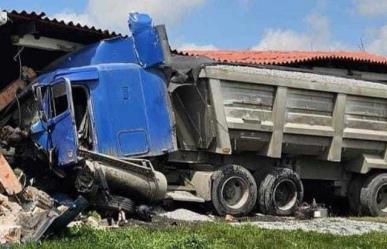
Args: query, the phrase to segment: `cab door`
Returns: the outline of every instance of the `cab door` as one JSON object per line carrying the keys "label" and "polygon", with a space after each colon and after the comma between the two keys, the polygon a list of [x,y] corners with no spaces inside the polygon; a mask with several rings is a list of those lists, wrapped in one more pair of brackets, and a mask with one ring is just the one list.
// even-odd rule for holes
{"label": "cab door", "polygon": [[49,99],[47,120],[48,136],[48,148],[54,159],[54,164],[61,167],[77,163],[77,158],[78,140],[74,114],[74,109],[72,97],[71,84],[67,78],[60,78],[49,84]]}

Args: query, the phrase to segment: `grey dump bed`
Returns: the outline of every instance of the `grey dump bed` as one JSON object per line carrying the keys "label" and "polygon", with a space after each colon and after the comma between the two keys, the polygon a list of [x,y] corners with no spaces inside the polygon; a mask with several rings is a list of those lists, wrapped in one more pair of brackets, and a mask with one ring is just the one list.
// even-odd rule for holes
{"label": "grey dump bed", "polygon": [[274,158],[280,158],[282,154],[299,155],[318,155],[321,159],[336,162],[363,157],[363,163],[372,163],[374,167],[385,167],[385,153],[387,141],[387,85],[376,83],[350,79],[306,73],[254,68],[238,66],[219,65],[205,67],[199,75],[203,80],[208,81],[214,112],[216,118],[217,152],[230,153],[234,151],[256,151],[260,154]]}

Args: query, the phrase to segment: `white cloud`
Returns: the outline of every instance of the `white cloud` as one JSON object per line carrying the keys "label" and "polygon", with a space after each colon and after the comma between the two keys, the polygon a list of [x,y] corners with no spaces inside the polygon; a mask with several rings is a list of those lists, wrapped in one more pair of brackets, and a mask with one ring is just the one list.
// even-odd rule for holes
{"label": "white cloud", "polygon": [[366,45],[366,50],[370,52],[375,53],[387,55],[387,25],[386,25],[377,30],[377,31],[373,37],[373,39],[367,44]]}
{"label": "white cloud", "polygon": [[55,18],[59,20],[64,20],[62,21],[68,22],[72,21],[74,23],[78,23],[82,25],[94,25],[92,21],[93,20],[90,20],[88,16],[84,14],[79,14],[73,13],[69,11],[64,11],[62,12],[57,14],[53,16]]}
{"label": "white cloud", "polygon": [[311,42],[310,38],[306,34],[301,34],[291,30],[275,29],[268,29],[264,32],[263,37],[257,45],[252,48],[254,50],[302,50],[308,48],[310,48]]}
{"label": "white cloud", "polygon": [[369,16],[386,15],[387,13],[387,0],[354,0],[354,2],[357,12],[365,16]]}
{"label": "white cloud", "polygon": [[343,49],[346,47],[338,41],[334,41],[331,33],[329,19],[325,16],[315,13],[306,16],[305,21],[307,29],[305,32],[299,32],[289,29],[267,29],[264,33],[262,38],[257,45],[252,48],[254,50],[334,50]]}
{"label": "white cloud", "polygon": [[102,28],[106,28],[123,33],[128,33],[127,22],[129,12],[144,12],[151,15],[155,22],[170,25],[174,24],[181,20],[182,17],[193,8],[201,5],[207,0],[108,0],[88,0],[87,6],[84,12],[80,14],[72,13],[68,11],[64,11],[55,15],[53,17],[67,21],[71,20],[85,24],[91,25]]}
{"label": "white cloud", "polygon": [[[387,24],[378,28],[370,28],[366,29],[368,41],[365,43],[365,47],[366,51],[379,54],[387,55]],[[387,15],[387,0],[353,0],[354,2],[357,13],[363,16],[372,17],[378,17]]]}
{"label": "white cloud", "polygon": [[210,44],[204,45],[200,45],[193,43],[186,43],[179,46],[178,45],[178,50],[180,51],[197,50],[218,50],[218,48],[214,45]]}

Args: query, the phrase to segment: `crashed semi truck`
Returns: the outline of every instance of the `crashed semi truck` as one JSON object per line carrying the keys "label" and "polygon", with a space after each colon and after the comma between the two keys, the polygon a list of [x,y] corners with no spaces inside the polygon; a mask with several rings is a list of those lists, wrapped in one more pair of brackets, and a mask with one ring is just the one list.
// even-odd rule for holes
{"label": "crashed semi truck", "polygon": [[218,63],[204,57],[186,56],[171,53],[164,26],[153,26],[151,17],[136,13],[129,16],[131,36],[107,39],[66,55],[53,63],[3,111],[2,116],[10,130],[9,144],[15,144],[15,158],[23,158],[25,163],[36,161],[43,162],[60,180],[56,192],[65,191],[67,186],[88,198],[92,205],[118,208],[130,212],[134,204],[155,203],[166,200],[209,203],[219,215],[231,214],[237,216],[247,215],[254,209],[266,214],[290,216],[303,201],[305,181],[317,181],[329,184],[332,188],[331,195],[347,197],[352,211],[356,213],[377,216],[387,216],[387,84],[293,71]]}

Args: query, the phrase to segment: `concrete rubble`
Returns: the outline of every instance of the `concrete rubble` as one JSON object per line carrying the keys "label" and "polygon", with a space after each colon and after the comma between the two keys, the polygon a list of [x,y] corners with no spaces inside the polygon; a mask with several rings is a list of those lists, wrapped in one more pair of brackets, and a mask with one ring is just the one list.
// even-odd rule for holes
{"label": "concrete rubble", "polygon": [[21,206],[15,202],[10,201],[8,197],[4,195],[0,194],[0,244],[9,243],[19,242],[21,239],[21,227],[18,223],[18,215],[22,210]]}
{"label": "concrete rubble", "polygon": [[[39,240],[44,236],[63,228],[77,216],[83,209],[85,205],[78,205],[75,201],[72,206],[64,206],[57,205],[53,199],[46,193],[32,186],[21,187],[18,179],[9,166],[7,162],[1,154],[0,169],[0,245],[26,242]],[[83,201],[79,197],[77,200]]]}
{"label": "concrete rubble", "polygon": [[[0,194],[0,244],[8,244],[18,242],[26,241],[33,237],[34,233],[41,223],[44,222],[45,218],[51,216],[49,214],[54,204],[49,205],[38,197],[27,192],[33,189],[34,195],[40,192],[32,187],[29,187],[25,194],[30,196],[31,200],[25,199],[21,200],[16,197],[8,197],[4,195]],[[58,215],[58,214],[50,214],[52,215]]]}

